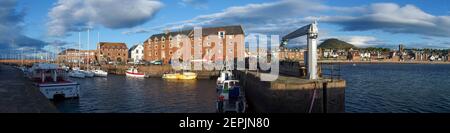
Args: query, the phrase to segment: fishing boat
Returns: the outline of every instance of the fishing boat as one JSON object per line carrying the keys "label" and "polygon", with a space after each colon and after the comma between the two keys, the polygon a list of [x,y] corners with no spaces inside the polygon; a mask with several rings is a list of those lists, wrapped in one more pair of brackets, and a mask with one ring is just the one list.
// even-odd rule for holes
{"label": "fishing boat", "polygon": [[246,109],[247,105],[243,89],[239,86],[239,81],[237,80],[226,80],[222,82],[224,83],[218,85],[217,88],[217,93],[218,95],[216,103],[216,112],[220,113],[231,112],[244,113]]}
{"label": "fishing boat", "polygon": [[145,78],[145,74],[143,73],[139,73],[137,69],[138,68],[132,67],[130,67],[126,72],[126,76],[128,77],[141,78]]}
{"label": "fishing boat", "polygon": [[96,77],[107,77],[108,74],[109,73],[100,69],[98,69],[90,71],[93,72]]}
{"label": "fishing boat", "polygon": [[220,75],[217,79],[216,83],[217,85],[222,84],[224,84],[222,83],[226,80],[231,80],[233,75],[232,76],[232,72],[228,70],[224,70],[222,71],[221,71]]}
{"label": "fishing boat", "polygon": [[50,99],[63,98],[75,98],[79,97],[80,88],[80,84],[76,82],[71,81],[65,79],[65,71],[54,64],[42,63],[37,63],[33,65],[31,69],[31,73],[29,78],[33,81],[34,85],[39,88],[40,92],[46,96],[46,98]]}

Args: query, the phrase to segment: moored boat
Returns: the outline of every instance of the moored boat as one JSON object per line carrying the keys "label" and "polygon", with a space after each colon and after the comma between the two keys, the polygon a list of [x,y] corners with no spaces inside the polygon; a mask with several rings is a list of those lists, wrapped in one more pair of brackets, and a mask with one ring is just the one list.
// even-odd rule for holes
{"label": "moored boat", "polygon": [[98,69],[94,70],[92,70],[92,71],[96,77],[107,77],[108,73],[108,72]]}
{"label": "moored boat", "polygon": [[216,83],[217,85],[222,84],[224,84],[222,83],[226,80],[231,80],[233,75],[231,71],[227,70],[222,70],[224,71],[221,71],[220,75],[217,79]]}
{"label": "moored boat", "polygon": [[222,113],[227,112],[232,112],[243,113],[246,111],[247,105],[243,89],[239,86],[239,81],[237,80],[226,80],[222,82],[224,83],[218,85],[217,88],[217,93],[218,95],[216,103],[216,112]]}
{"label": "moored boat", "polygon": [[171,74],[163,74],[162,78],[165,79],[178,79],[178,78],[180,74],[178,73],[175,73]]}
{"label": "moored boat", "polygon": [[196,79],[197,78],[197,74],[193,72],[184,72],[182,73],[175,73],[163,74],[162,78],[165,79],[173,79],[188,80]]}
{"label": "moored boat", "polygon": [[187,80],[196,79],[197,78],[197,74],[192,72],[184,72],[180,75],[179,79],[183,79]]}
{"label": "moored boat", "polygon": [[74,71],[70,71],[68,74],[69,77],[78,78],[85,78],[85,74],[77,70],[72,70]]}
{"label": "moored boat", "polygon": [[145,78],[145,74],[143,73],[138,72],[137,68],[133,67],[130,67],[126,72],[126,76],[128,77],[141,78]]}
{"label": "moored boat", "polygon": [[86,76],[84,77],[91,78],[95,76],[96,75],[92,72],[87,70],[78,70]]}
{"label": "moored boat", "polygon": [[69,80],[65,79],[65,71],[54,64],[42,63],[35,63],[31,69],[30,79],[31,79],[36,87],[38,87],[42,94],[43,93],[48,99],[65,98],[78,98],[79,96],[80,88],[80,84],[77,83]]}

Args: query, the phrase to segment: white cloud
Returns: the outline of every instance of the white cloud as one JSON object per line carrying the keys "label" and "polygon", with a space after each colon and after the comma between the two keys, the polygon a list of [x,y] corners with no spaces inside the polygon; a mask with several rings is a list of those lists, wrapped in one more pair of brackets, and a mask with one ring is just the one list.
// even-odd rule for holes
{"label": "white cloud", "polygon": [[375,41],[378,41],[376,37],[370,36],[344,36],[342,37],[338,37],[338,39],[340,39],[356,46],[357,47],[364,47],[373,46],[379,44]]}
{"label": "white cloud", "polygon": [[[294,30],[315,20],[319,21],[319,30],[323,30],[320,25],[324,23],[337,25],[341,31],[369,31],[373,30],[382,31],[381,33],[403,34],[415,34],[423,36],[427,36],[450,37],[450,21],[450,16],[439,16],[430,14],[415,6],[410,4],[404,5],[400,5],[393,3],[377,3],[366,5],[347,7],[332,6],[317,2],[301,0],[284,0],[280,1],[243,5],[239,6],[229,7],[218,13],[199,15],[189,20],[181,21],[155,27],[135,29],[123,33],[131,34],[134,33],[143,33],[157,31],[161,31],[165,29],[175,29],[184,27],[201,26],[228,25],[234,25],[239,24],[243,25],[247,33],[253,32],[269,34],[275,34],[284,35]],[[369,41],[374,38],[360,37],[353,37],[356,43],[361,44],[376,41]],[[362,42],[366,40],[370,40],[367,42]]]}
{"label": "white cloud", "polygon": [[26,12],[22,10],[18,11],[16,5],[17,7],[17,1],[15,0],[1,0],[0,3],[0,50],[4,50],[19,49],[26,47],[40,48],[46,45],[46,42],[36,39],[30,37],[24,34],[23,33],[23,20],[25,16]]}
{"label": "white cloud", "polygon": [[111,29],[126,28],[132,27],[143,24],[152,18],[160,9],[163,5],[161,2],[154,0],[87,0],[83,1],[77,0],[59,0],[54,6],[48,14],[49,22],[47,23],[49,36],[62,36],[67,35],[67,32],[75,31],[79,31],[88,27],[92,27],[100,25]]}
{"label": "white cloud", "polygon": [[379,30],[390,33],[399,33],[414,34],[430,36],[450,37],[450,28],[445,28],[450,26],[450,16],[437,16],[429,14],[425,12],[413,5],[400,6],[396,4],[392,3],[377,3],[369,6],[366,13],[361,13],[351,16],[324,16],[321,20],[325,22],[336,24],[342,26],[343,31],[358,31],[375,30]]}

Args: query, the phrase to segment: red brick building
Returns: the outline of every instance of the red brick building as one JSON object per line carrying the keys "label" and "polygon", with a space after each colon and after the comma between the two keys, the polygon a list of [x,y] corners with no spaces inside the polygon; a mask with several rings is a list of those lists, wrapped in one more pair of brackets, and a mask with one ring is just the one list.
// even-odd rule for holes
{"label": "red brick building", "polygon": [[[180,41],[181,36],[184,35],[188,37],[191,43],[191,60],[193,60],[193,57],[196,52],[194,49],[194,45],[199,45],[196,47],[201,47],[200,53],[202,58],[206,60],[215,59],[215,56],[209,59],[205,57],[206,54],[210,54],[213,50],[213,48],[217,45],[216,43],[223,45],[223,51],[218,52],[222,52],[226,51],[226,53],[220,53],[223,55],[222,59],[236,58],[239,54],[240,55],[244,56],[244,49],[240,53],[237,51],[237,47],[240,46],[244,48],[244,38],[245,38],[243,30],[241,26],[225,26],[221,27],[216,27],[202,28],[202,34],[200,39],[195,41],[196,42],[201,42],[198,44],[194,44],[194,31],[194,29],[171,32],[166,31],[165,33],[156,34],[151,36],[146,40],[144,42],[144,61],[154,61],[161,60],[164,64],[168,64],[173,56],[184,44]],[[232,49],[227,51],[228,48]]]}
{"label": "red brick building", "polygon": [[97,53],[98,51],[97,58],[100,63],[104,64],[105,63],[112,63],[110,62],[117,63],[127,63],[128,59],[128,49],[126,44],[125,43],[113,42],[101,42],[97,44]]}
{"label": "red brick building", "polygon": [[84,50],[70,49],[66,49],[58,54],[57,61],[57,62],[62,63],[79,63],[83,64],[90,63],[94,63],[95,61],[96,50]]}

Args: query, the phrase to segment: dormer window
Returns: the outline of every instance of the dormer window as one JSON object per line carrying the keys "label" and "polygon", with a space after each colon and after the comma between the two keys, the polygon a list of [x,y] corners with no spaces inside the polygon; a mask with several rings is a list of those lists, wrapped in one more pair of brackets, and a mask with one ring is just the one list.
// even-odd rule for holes
{"label": "dormer window", "polygon": [[219,38],[224,38],[225,34],[225,31],[219,31],[218,34]]}

